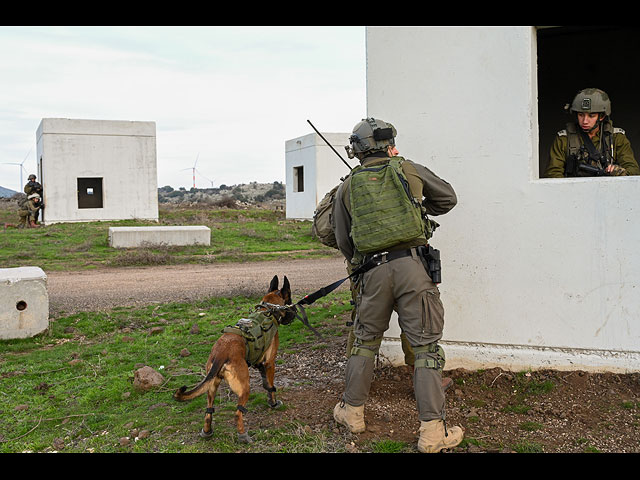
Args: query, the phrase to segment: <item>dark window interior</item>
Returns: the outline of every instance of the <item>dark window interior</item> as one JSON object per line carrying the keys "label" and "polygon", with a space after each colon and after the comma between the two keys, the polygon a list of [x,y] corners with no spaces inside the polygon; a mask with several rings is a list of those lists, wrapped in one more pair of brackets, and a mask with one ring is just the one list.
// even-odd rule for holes
{"label": "dark window interior", "polygon": [[78,208],[103,208],[102,178],[77,178],[78,196]]}
{"label": "dark window interior", "polygon": [[614,126],[624,129],[633,149],[637,161],[640,150],[640,120],[635,113],[635,99],[638,92],[636,78],[636,57],[640,47],[640,36],[637,29],[625,27],[597,27],[557,27],[537,29],[539,147],[540,151],[539,165],[541,178],[548,163],[548,154],[556,132],[565,128],[566,123],[573,118],[563,111],[564,105],[571,102],[576,94],[584,88],[595,87],[603,90],[610,96],[612,107],[611,119]]}
{"label": "dark window interior", "polygon": [[297,192],[303,192],[304,190],[304,173],[303,166],[298,166],[300,167],[294,167],[294,191]]}

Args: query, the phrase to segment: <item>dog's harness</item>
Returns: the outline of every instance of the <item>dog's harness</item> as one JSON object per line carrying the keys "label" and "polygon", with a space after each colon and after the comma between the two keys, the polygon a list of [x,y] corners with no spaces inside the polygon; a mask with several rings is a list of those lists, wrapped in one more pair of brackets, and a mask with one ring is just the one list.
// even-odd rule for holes
{"label": "dog's harness", "polygon": [[223,333],[233,333],[243,337],[247,345],[245,359],[248,365],[254,367],[260,364],[266,350],[271,343],[277,332],[277,321],[269,311],[255,311],[246,318],[239,319],[234,326],[228,326],[223,329]]}

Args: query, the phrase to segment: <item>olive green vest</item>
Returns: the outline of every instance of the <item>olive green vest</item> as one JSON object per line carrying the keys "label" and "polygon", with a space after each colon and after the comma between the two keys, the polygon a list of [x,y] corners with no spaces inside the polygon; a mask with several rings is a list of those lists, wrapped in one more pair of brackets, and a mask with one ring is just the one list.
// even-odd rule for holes
{"label": "olive green vest", "polygon": [[414,200],[409,189],[409,185],[401,167],[404,157],[392,157],[387,162],[377,165],[356,167],[352,170],[350,185],[350,198],[352,222],[351,235],[356,249],[363,253],[373,253],[420,238],[426,242],[425,228],[420,204]]}
{"label": "olive green vest", "polygon": [[255,366],[261,362],[265,352],[271,343],[278,330],[277,322],[271,317],[261,312],[254,312],[247,318],[240,319],[235,326],[228,326],[223,329],[223,333],[232,333],[237,334],[245,338],[247,347],[245,358],[249,366]]}

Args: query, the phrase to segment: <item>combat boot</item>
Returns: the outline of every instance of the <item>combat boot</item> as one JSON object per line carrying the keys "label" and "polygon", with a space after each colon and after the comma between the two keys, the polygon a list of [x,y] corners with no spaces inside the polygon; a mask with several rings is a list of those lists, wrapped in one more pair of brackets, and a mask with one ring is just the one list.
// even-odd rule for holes
{"label": "combat boot", "polygon": [[350,405],[341,400],[334,408],[333,416],[336,422],[345,426],[353,433],[361,433],[365,431],[364,412],[364,405],[356,407]]}
{"label": "combat boot", "polygon": [[463,439],[464,431],[461,427],[457,426],[445,429],[444,420],[433,420],[428,422],[422,421],[419,431],[418,450],[423,453],[437,453],[446,448],[452,448],[460,444]]}

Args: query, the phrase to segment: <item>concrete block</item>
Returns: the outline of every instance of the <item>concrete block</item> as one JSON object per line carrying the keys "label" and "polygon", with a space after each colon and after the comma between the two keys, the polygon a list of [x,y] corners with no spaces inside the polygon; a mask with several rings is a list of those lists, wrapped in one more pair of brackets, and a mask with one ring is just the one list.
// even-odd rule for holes
{"label": "concrete block", "polygon": [[49,302],[46,283],[47,277],[43,270],[38,267],[20,267],[0,269],[0,339],[28,338],[42,332],[49,327]]}
{"label": "concrete block", "polygon": [[210,229],[205,226],[151,226],[147,227],[109,227],[109,246],[116,248],[134,248],[149,245],[184,246],[193,245],[210,245]]}

